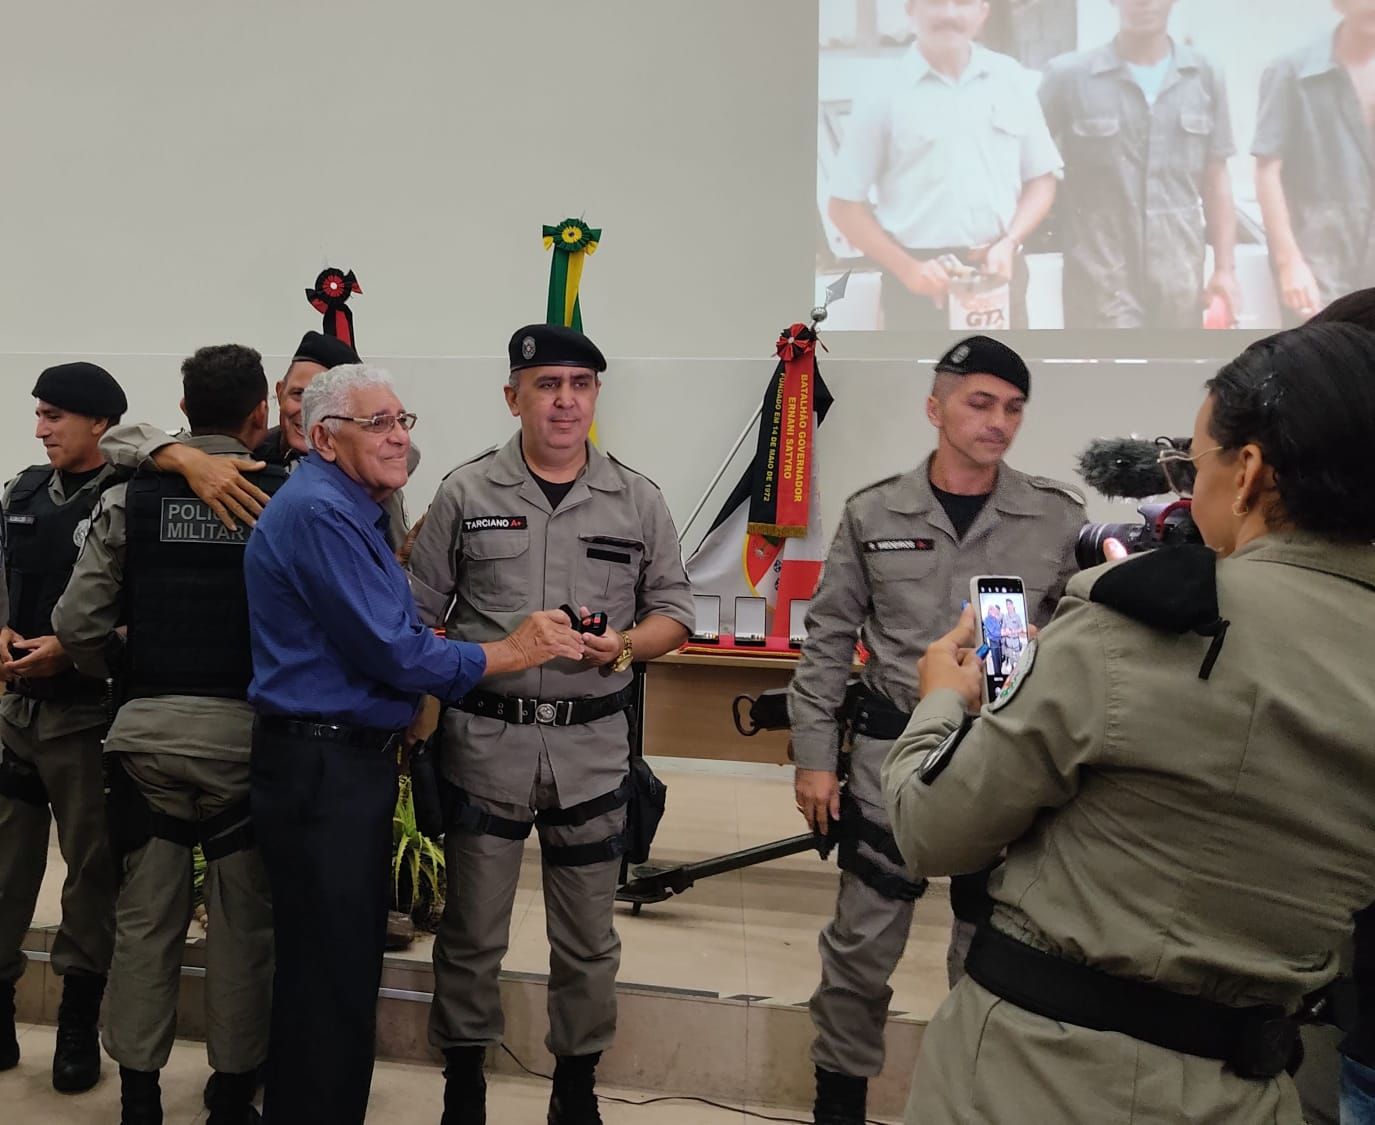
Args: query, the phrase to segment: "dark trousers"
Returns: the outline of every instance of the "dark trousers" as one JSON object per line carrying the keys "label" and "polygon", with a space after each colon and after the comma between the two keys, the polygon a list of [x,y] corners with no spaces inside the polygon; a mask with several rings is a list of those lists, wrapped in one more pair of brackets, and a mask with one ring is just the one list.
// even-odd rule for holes
{"label": "dark trousers", "polygon": [[339,743],[299,738],[255,729],[251,767],[251,800],[256,835],[273,895],[275,968],[264,1108],[265,1120],[277,1125],[361,1125],[365,1118],[374,1060],[376,1011],[389,903],[393,816],[397,793],[395,760],[380,747],[366,750]]}

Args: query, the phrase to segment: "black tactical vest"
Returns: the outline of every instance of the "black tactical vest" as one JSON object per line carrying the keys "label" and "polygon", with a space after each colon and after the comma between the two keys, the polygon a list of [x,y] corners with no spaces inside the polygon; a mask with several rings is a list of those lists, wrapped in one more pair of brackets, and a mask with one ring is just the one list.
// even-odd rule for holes
{"label": "black tactical vest", "polygon": [[[62,504],[55,502],[48,487],[56,470],[50,464],[26,468],[17,479],[5,509],[5,568],[10,607],[8,625],[26,639],[52,635],[51,615],[71,576],[93,512],[104,489],[114,481],[114,470],[108,470],[88,483]],[[14,681],[8,690],[33,699],[62,699],[101,695],[103,683],[69,669],[55,676]]]}
{"label": "black tactical vest", "polygon": [[[124,666],[126,699],[174,695],[245,699],[252,675],[247,598],[242,570],[249,529],[241,525],[236,532],[229,532],[179,475],[141,472],[127,485],[127,537],[124,592],[128,632]],[[269,467],[251,477],[265,493],[274,494],[288,476],[283,470]]]}

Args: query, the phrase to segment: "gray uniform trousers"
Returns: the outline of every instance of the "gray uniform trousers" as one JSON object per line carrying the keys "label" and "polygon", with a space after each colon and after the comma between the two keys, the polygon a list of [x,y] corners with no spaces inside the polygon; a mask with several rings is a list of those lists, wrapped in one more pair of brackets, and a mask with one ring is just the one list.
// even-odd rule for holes
{"label": "gray uniform trousers", "polygon": [[[524,842],[451,831],[446,835],[447,899],[433,954],[436,982],[430,1021],[430,1042],[439,1048],[500,1043],[505,1029],[498,984],[500,965],[509,943],[510,919],[521,866]],[[621,943],[614,926],[614,907],[621,860],[613,859],[571,868],[543,862],[542,881],[550,955],[547,1049],[554,1055],[586,1055],[607,1049],[613,1041],[617,1014],[615,979],[619,967]],[[595,843],[624,831],[625,807],[595,817],[579,826],[537,825],[541,844],[560,846]],[[530,821],[537,810],[559,807],[547,756],[541,755],[538,773],[527,807],[469,795],[469,801],[488,813],[514,820]]]}
{"label": "gray uniform trousers", "polygon": [[51,818],[56,818],[60,850],[68,867],[62,893],[62,920],[51,951],[51,964],[59,975],[72,971],[103,975],[108,971],[113,943],[113,912],[116,889],[115,869],[109,853],[105,822],[100,729],[92,728],[38,741],[28,729],[17,728],[0,719],[0,739],[20,768],[31,767],[46,788],[51,809],[0,794],[0,981],[14,982],[23,974],[25,962],[21,949],[24,936],[31,924],[47,861]]}
{"label": "gray uniform trousers", "polygon": [[[108,986],[103,1040],[106,1051],[122,1066],[144,1071],[160,1070],[166,1063],[174,1041],[183,952],[192,911],[192,849],[154,837],[125,858],[116,914],[116,939]],[[257,848],[249,847],[208,863],[204,888],[208,922],[206,949],[205,1004],[207,1054],[213,1070],[241,1074],[257,1067],[266,1059],[271,1003],[273,944],[271,902],[266,874]],[[152,808],[182,819],[205,820],[248,798],[249,763],[168,753],[125,753],[123,764]]]}
{"label": "gray uniform trousers", "polygon": [[[811,1052],[813,1063],[827,1070],[855,1077],[874,1077],[881,1072],[885,1056],[884,1030],[892,994],[889,981],[906,947],[915,904],[885,897],[850,872],[841,870],[834,917],[821,932],[818,943],[822,966],[821,980],[810,1001],[810,1011],[816,1033]],[[867,820],[889,828],[879,771],[893,743],[856,734],[849,758],[849,793],[860,803]],[[956,919],[946,962],[951,986],[963,975],[963,961],[975,928]],[[884,870],[911,879],[912,873],[896,866],[861,842],[860,851]]]}

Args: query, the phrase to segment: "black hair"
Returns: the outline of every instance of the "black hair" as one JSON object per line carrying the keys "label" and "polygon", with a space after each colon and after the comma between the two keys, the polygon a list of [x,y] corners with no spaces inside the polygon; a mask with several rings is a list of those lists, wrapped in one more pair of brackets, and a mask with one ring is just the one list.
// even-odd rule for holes
{"label": "black hair", "polygon": [[268,397],[268,386],[260,352],[238,343],[203,347],[183,361],[181,368],[186,415],[192,434],[220,433],[237,436],[255,409]]}
{"label": "black hair", "polygon": [[1363,542],[1375,541],[1375,492],[1370,489],[1369,447],[1375,431],[1375,333],[1348,323],[1313,323],[1273,335],[1250,346],[1206,384],[1212,396],[1211,436],[1226,450],[1233,451],[1255,442],[1274,471],[1279,501],[1270,518],[1283,518],[1302,530],[1336,539]]}
{"label": "black hair", "polygon": [[1323,323],[1346,323],[1370,330],[1375,331],[1375,288],[1365,288],[1347,294],[1335,300],[1306,323],[1310,324]]}

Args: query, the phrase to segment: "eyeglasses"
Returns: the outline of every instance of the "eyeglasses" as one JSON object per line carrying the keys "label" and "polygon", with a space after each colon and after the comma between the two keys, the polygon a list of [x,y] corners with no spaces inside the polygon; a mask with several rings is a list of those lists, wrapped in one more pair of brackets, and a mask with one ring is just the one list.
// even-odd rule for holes
{"label": "eyeglasses", "polygon": [[399,425],[404,431],[412,431],[418,419],[416,413],[406,412],[398,414],[378,414],[367,418],[333,415],[324,416],[321,420],[339,420],[354,423],[367,433],[377,434],[390,433],[395,425]]}
{"label": "eyeglasses", "polygon": [[1178,443],[1167,437],[1156,438],[1156,445],[1160,447],[1157,459],[1169,487],[1182,498],[1188,498],[1192,496],[1197,474],[1197,461],[1209,454],[1217,452],[1225,448],[1220,445],[1211,447],[1196,454],[1191,454],[1191,438]]}

